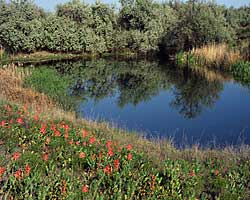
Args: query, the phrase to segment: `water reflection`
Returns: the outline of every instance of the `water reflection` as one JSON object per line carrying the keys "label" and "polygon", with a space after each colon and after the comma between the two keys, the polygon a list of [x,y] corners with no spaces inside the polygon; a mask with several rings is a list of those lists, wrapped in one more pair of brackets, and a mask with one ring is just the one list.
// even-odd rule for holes
{"label": "water reflection", "polygon": [[152,97],[158,95],[160,91],[164,91],[171,90],[173,94],[173,98],[171,102],[170,106],[177,110],[179,114],[186,118],[194,118],[200,115],[204,109],[208,107],[211,108],[219,97],[220,92],[223,90],[223,78],[219,76],[210,80],[205,76],[211,71],[206,71],[186,69],[179,69],[171,65],[163,65],[156,62],[139,61],[135,62],[109,61],[103,59],[95,61],[83,61],[58,63],[53,66],[61,73],[71,75],[74,79],[74,84],[69,86],[70,95],[80,97],[87,102],[88,98],[97,102],[105,98],[117,95],[117,105],[121,108],[129,104],[133,104],[135,106],[142,102],[150,101]]}
{"label": "water reflection", "polygon": [[239,143],[239,138],[246,143],[250,145],[250,135],[248,135],[250,122],[250,108],[248,105],[250,101],[250,95],[249,90],[236,82],[232,78],[226,74],[217,72],[207,68],[179,68],[170,63],[161,63],[157,61],[152,62],[142,61],[123,61],[99,59],[94,61],[71,61],[48,64],[43,67],[52,69],[61,76],[67,76],[64,80],[68,80],[68,95],[66,100],[60,102],[64,104],[64,108],[72,108],[76,110],[78,117],[94,119],[102,119],[113,122],[120,127],[132,130],[142,131],[155,137],[172,137],[178,146],[184,143],[182,138],[186,138],[184,144],[191,144],[195,143],[206,144],[213,142],[213,144],[232,144]]}

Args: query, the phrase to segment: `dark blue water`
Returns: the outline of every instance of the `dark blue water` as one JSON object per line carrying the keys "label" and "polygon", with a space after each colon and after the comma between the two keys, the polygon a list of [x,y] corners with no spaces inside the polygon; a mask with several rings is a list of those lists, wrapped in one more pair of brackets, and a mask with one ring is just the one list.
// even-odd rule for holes
{"label": "dark blue water", "polygon": [[114,124],[119,127],[144,133],[147,137],[164,138],[171,138],[179,146],[197,144],[213,146],[233,145],[242,144],[250,144],[250,90],[247,86],[243,86],[228,75],[210,70],[179,69],[169,64],[161,64],[158,62],[148,62],[144,61],[136,62],[128,62],[99,60],[90,62],[65,63],[55,67],[61,72],[71,74],[75,80],[74,84],[69,87],[70,95],[75,98],[77,95],[78,99],[76,107],[79,117],[82,117],[94,120],[106,121]]}

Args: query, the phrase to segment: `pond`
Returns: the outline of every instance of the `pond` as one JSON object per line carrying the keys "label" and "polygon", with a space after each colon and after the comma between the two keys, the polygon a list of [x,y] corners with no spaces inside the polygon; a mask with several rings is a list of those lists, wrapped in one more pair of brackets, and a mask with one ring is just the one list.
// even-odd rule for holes
{"label": "pond", "polygon": [[170,138],[177,146],[185,146],[195,144],[199,144],[203,146],[217,146],[245,144],[250,144],[250,88],[234,80],[230,75],[205,68],[179,68],[170,63],[162,63],[158,61],[151,62],[142,60],[138,61],[121,61],[109,59],[98,59],[100,60],[89,61],[83,60],[79,61],[67,61],[47,64],[39,67],[41,70],[49,69],[60,75],[61,79],[66,80],[67,89],[63,91],[66,95],[58,98],[65,106],[75,109],[78,117],[101,121],[106,121],[116,125],[118,127],[143,133],[150,138]]}

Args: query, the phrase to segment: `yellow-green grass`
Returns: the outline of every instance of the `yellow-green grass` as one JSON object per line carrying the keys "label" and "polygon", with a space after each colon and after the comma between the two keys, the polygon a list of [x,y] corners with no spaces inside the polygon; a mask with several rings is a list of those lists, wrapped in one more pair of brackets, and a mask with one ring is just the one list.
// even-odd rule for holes
{"label": "yellow-green grass", "polygon": [[58,60],[65,60],[81,58],[86,57],[86,55],[81,54],[77,53],[77,54],[57,52],[57,53],[50,52],[44,51],[38,51],[40,52],[28,53],[23,53],[13,54],[9,54],[1,59],[0,58],[0,62],[5,63],[17,62],[24,63],[29,63],[44,62]]}

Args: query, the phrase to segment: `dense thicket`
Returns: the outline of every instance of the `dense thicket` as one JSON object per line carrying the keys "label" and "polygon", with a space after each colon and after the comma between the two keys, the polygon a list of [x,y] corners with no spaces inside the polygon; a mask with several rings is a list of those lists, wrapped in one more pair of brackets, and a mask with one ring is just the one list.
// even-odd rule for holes
{"label": "dense thicket", "polygon": [[250,37],[249,22],[250,11],[249,7],[242,7],[238,9],[232,8],[226,8],[209,1],[191,0],[184,2],[177,1],[165,3],[157,3],[152,0],[120,0],[120,5],[118,9],[106,4],[97,1],[95,4],[88,5],[78,0],[74,0],[64,4],[58,5],[55,13],[47,13],[35,5],[32,1],[26,0],[14,0],[8,1],[0,0],[0,47],[11,53],[25,52],[26,53],[42,50],[57,52],[74,52],[101,53],[115,51],[122,51],[127,50],[137,52],[161,51],[167,53],[172,53],[181,50],[187,50],[207,43],[216,42],[229,42],[234,45],[241,41],[248,42]]}

